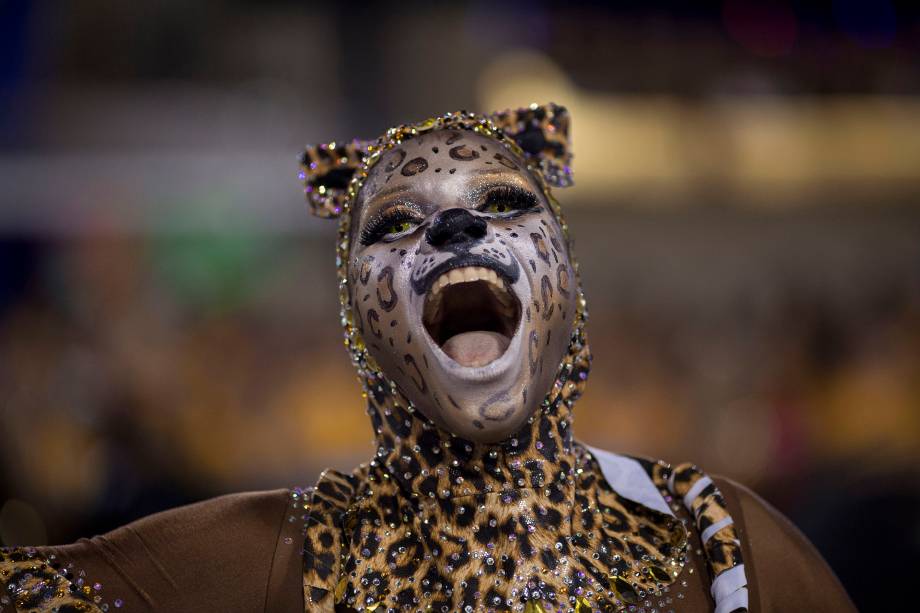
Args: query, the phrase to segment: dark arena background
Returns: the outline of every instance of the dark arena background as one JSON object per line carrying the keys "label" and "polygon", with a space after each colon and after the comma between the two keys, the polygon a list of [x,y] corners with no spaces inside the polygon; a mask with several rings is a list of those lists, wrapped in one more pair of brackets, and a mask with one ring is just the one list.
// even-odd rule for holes
{"label": "dark arena background", "polygon": [[297,178],[298,154],[305,143],[379,134],[391,125],[461,108],[483,111],[554,100],[572,111],[576,188],[558,193],[573,229],[588,299],[595,368],[577,413],[576,434],[589,443],[623,452],[686,461],[747,483],[790,517],[819,547],[861,610],[888,610],[909,592],[920,551],[920,22],[916,3],[846,0],[810,3],[484,2],[327,3],[228,0],[124,2],[0,0],[0,545],[59,543],[102,532],[152,512],[227,492],[311,484],[326,465],[344,469],[371,457],[371,432],[338,326],[332,224],[310,216]]}

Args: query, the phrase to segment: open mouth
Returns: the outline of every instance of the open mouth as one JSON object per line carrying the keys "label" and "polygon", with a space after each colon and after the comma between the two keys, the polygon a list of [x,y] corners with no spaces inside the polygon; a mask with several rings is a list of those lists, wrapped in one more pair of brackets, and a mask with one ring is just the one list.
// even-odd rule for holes
{"label": "open mouth", "polygon": [[478,265],[453,269],[440,275],[431,286],[425,297],[423,316],[423,324],[430,337],[450,358],[463,366],[472,367],[485,366],[502,356],[508,347],[519,323],[521,312],[519,301],[501,277],[493,270]]}

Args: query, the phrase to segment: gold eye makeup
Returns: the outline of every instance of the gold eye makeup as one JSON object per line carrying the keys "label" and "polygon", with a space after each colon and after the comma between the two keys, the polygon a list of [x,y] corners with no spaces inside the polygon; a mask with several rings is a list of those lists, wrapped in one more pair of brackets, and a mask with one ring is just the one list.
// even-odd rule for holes
{"label": "gold eye makeup", "polygon": [[382,240],[394,240],[406,234],[424,221],[424,216],[417,205],[405,203],[398,203],[391,206],[375,214],[365,222],[360,234],[360,243],[366,247]]}
{"label": "gold eye makeup", "polygon": [[512,216],[535,209],[539,203],[539,199],[532,191],[510,183],[490,185],[480,191],[479,198],[478,211],[492,215],[504,217]]}

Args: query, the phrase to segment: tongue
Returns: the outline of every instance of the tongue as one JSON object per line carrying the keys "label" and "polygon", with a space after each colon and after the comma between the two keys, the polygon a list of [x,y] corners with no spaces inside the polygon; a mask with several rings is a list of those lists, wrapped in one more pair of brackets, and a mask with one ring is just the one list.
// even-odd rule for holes
{"label": "tongue", "polygon": [[499,358],[506,350],[510,342],[509,338],[497,332],[485,331],[471,331],[458,334],[448,339],[442,347],[443,351],[456,362],[467,367],[478,367],[486,365]]}

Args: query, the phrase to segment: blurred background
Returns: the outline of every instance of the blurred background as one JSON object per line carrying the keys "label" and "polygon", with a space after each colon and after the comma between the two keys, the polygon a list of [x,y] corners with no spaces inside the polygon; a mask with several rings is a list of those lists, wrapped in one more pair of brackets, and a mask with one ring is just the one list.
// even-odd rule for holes
{"label": "blurred background", "polygon": [[573,229],[590,307],[595,369],[577,413],[576,433],[593,445],[675,461],[694,460],[706,470],[743,481],[788,515],[815,542],[863,610],[881,608],[916,566],[920,526],[920,7],[908,1],[600,3],[411,2],[379,4],[225,0],[124,2],[0,0],[0,545],[58,543],[102,532],[150,512],[232,491],[310,484],[326,465],[346,469],[371,457],[371,433],[337,324],[332,224],[309,216],[297,178],[297,157],[304,143],[376,136],[392,125],[462,108],[483,111],[553,100],[572,110],[576,188],[558,193]]}

